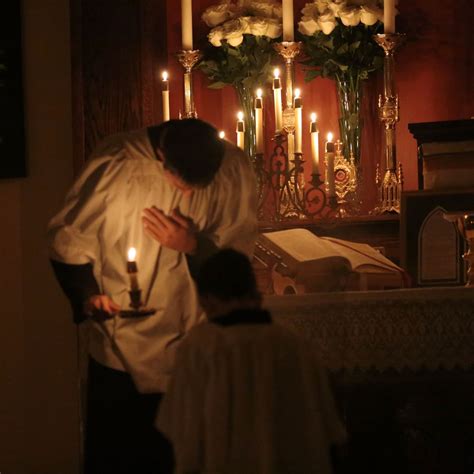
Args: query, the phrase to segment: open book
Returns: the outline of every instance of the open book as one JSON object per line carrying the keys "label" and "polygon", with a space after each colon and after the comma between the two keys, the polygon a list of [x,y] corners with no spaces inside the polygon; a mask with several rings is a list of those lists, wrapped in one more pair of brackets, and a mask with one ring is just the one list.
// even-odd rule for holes
{"label": "open book", "polygon": [[276,293],[281,293],[277,287],[282,281],[293,282],[293,291],[283,291],[283,293],[341,290],[358,290],[400,288],[406,286],[405,272],[370,245],[358,243],[327,237],[319,237],[305,229],[290,229],[274,232],[261,234],[257,243],[256,257],[268,266],[272,267],[274,284]]}

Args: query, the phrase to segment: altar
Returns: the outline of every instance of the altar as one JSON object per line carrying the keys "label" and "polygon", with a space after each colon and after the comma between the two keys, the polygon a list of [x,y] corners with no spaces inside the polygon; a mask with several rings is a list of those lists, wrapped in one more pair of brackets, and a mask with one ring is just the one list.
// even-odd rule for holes
{"label": "altar", "polygon": [[295,330],[317,347],[323,364],[328,368],[341,413],[348,429],[350,438],[337,472],[352,473],[367,472],[401,473],[416,472],[471,473],[474,463],[474,324],[473,317],[474,289],[461,287],[362,292],[319,293],[296,296],[266,296],[264,305],[270,309],[276,322]]}

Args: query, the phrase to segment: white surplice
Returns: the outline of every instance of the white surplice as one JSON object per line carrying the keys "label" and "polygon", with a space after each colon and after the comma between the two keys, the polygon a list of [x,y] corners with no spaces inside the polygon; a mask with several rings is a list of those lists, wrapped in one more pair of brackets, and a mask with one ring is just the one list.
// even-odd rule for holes
{"label": "white surplice", "polygon": [[343,442],[347,434],[339,419],[325,372],[320,366],[316,354],[302,339],[286,328],[275,324],[244,324],[221,326],[211,323],[202,323],[191,330],[178,349],[175,371],[159,410],[156,426],[172,441],[175,452],[177,473],[224,474],[327,474],[331,472],[330,445]]}
{"label": "white surplice", "polygon": [[[228,142],[222,164],[212,184],[186,197],[163,178],[163,163],[156,160],[146,129],[109,137],[99,146],[68,194],[63,209],[50,221],[48,234],[51,259],[70,264],[93,264],[94,274],[102,292],[126,309],[130,302],[128,291],[130,286],[126,266],[128,247],[135,247],[137,251],[138,279],[144,304],[157,309],[155,316],[141,319],[123,319],[117,316],[103,323],[89,321],[89,353],[99,362],[111,368],[128,371],[133,377],[139,391],[145,393],[165,391],[173,365],[176,346],[186,332],[202,318],[186,255],[162,246],[144,233],[142,218],[143,209],[155,206],[168,214],[177,207],[182,215],[192,220],[200,234],[210,239],[219,247],[233,247],[247,254],[252,253],[257,231],[256,210],[256,183],[248,157],[239,149]],[[196,159],[191,153],[188,159]]]}

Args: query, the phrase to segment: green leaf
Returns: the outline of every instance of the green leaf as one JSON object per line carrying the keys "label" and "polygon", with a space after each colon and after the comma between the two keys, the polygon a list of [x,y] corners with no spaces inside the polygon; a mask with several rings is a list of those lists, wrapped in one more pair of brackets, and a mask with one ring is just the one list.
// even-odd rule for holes
{"label": "green leaf", "polygon": [[226,83],[219,81],[217,82],[212,83],[207,86],[211,89],[221,89],[225,87],[226,85]]}

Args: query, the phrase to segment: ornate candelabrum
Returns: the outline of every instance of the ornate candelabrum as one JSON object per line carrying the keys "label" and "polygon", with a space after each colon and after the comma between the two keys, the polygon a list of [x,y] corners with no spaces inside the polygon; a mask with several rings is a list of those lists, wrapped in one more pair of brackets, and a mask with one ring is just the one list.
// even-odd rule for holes
{"label": "ornate candelabrum", "polygon": [[197,113],[195,108],[193,90],[192,72],[194,67],[198,63],[202,56],[201,52],[198,50],[184,50],[178,53],[178,59],[184,69],[184,107],[185,109],[184,114],[185,118],[197,118]]}
{"label": "ornate candelabrum", "polygon": [[400,213],[400,203],[401,193],[403,189],[403,179],[401,165],[397,169],[396,148],[396,124],[399,120],[399,102],[397,93],[395,91],[394,68],[394,56],[397,49],[405,40],[405,35],[394,33],[388,34],[378,34],[374,36],[374,40],[383,48],[385,54],[384,59],[384,94],[379,96],[379,118],[384,125],[385,133],[385,159],[386,169],[382,180],[379,174],[376,178],[376,183],[379,190],[379,205],[373,212],[377,214],[389,212]]}

